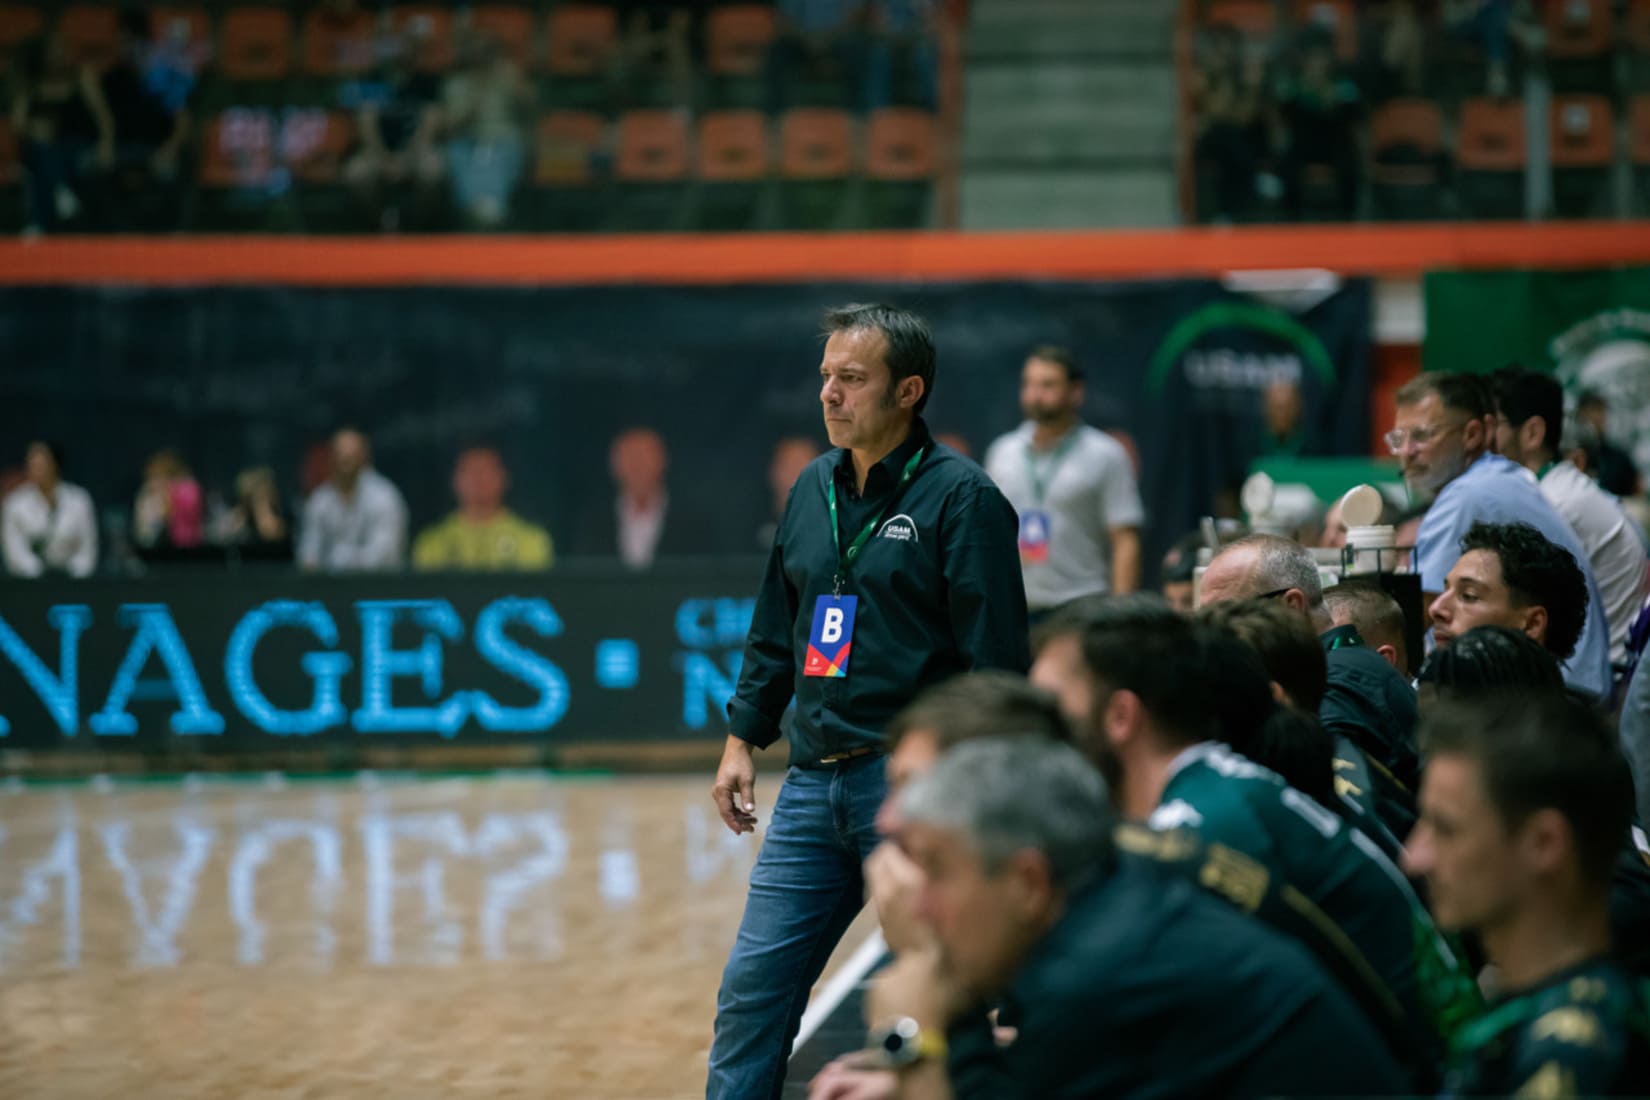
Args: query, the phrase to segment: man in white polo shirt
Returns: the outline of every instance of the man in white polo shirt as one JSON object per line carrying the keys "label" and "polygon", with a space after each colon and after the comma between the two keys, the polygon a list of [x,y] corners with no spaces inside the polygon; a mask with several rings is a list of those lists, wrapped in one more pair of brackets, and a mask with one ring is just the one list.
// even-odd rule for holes
{"label": "man in white polo shirt", "polygon": [[1635,528],[1619,502],[1567,459],[1560,461],[1564,398],[1561,383],[1551,375],[1512,366],[1493,375],[1497,414],[1493,450],[1537,475],[1541,493],[1573,530],[1587,554],[1607,614],[1611,661],[1619,666],[1625,662],[1629,632],[1640,611],[1646,586],[1647,558]]}
{"label": "man in white polo shirt", "polygon": [[1092,594],[1134,592],[1140,581],[1140,525],[1144,517],[1135,475],[1127,452],[1114,438],[1080,421],[1085,392],[1082,371],[1069,351],[1045,345],[1034,350],[1023,365],[1020,400],[1026,420],[1017,429],[997,439],[986,454],[985,469],[1020,515],[1019,547],[1028,605],[1034,620],[1064,603]]}

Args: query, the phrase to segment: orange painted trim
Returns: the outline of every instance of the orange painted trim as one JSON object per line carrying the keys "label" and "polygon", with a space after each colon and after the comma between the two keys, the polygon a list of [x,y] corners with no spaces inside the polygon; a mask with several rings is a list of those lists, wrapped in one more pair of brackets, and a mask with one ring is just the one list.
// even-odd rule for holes
{"label": "orange painted trim", "polygon": [[276,284],[319,286],[438,285],[571,285],[613,283],[699,284],[841,280],[1077,279],[1206,276],[1245,270],[1323,268],[1349,275],[1410,276],[1433,269],[1582,268],[1650,263],[1650,222],[1257,227],[1118,232],[800,234],[547,237],[319,238],[289,237],[155,238],[74,238],[0,242],[0,285],[107,284],[165,285]]}

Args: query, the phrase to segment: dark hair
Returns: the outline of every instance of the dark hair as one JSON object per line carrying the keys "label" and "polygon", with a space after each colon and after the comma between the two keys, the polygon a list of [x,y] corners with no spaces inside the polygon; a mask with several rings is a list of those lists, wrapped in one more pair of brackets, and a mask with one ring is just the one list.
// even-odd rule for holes
{"label": "dark hair", "polygon": [[1198,621],[1215,628],[1228,631],[1256,652],[1264,665],[1269,679],[1279,684],[1295,707],[1309,714],[1317,714],[1327,689],[1327,662],[1322,645],[1306,618],[1293,610],[1274,601],[1257,599],[1247,601],[1223,603],[1202,609],[1198,614]]}
{"label": "dark hair", "polygon": [[[1279,705],[1272,695],[1270,671],[1262,653],[1229,627],[1204,624],[1197,627],[1203,669],[1199,682],[1212,697],[1217,719],[1217,737],[1243,756],[1280,776],[1286,783],[1338,814],[1342,807],[1334,792],[1334,741],[1323,731],[1314,710]],[[1293,620],[1309,631],[1304,617],[1286,611]],[[1313,645],[1323,656],[1314,636]]]}
{"label": "dark hair", "polygon": [[1605,891],[1632,822],[1633,784],[1630,770],[1613,732],[1594,707],[1559,690],[1505,692],[1442,704],[1424,717],[1420,734],[1422,750],[1432,759],[1442,755],[1463,755],[1477,765],[1489,801],[1508,828],[1517,828],[1539,810],[1554,809],[1566,819],[1574,835],[1577,861],[1590,884]]}
{"label": "dark hair", "polygon": [[1493,411],[1488,389],[1481,376],[1457,372],[1424,372],[1396,391],[1395,406],[1402,407],[1417,404],[1430,394],[1436,394],[1444,408],[1466,414],[1470,418],[1481,418]]}
{"label": "dark hair", "polygon": [[[1103,689],[1126,690],[1138,696],[1160,732],[1176,746],[1193,744],[1215,736],[1220,716],[1214,690],[1189,690],[1205,682],[1206,658],[1198,628],[1172,610],[1159,596],[1136,593],[1089,602],[1069,612],[1083,615],[1082,642],[1084,665]],[[1258,659],[1250,654],[1263,686],[1265,681]],[[1056,624],[1051,622],[1049,636],[1055,631]]]}
{"label": "dark hair", "polygon": [[1332,617],[1339,617],[1337,607],[1343,609],[1345,619],[1354,625],[1366,640],[1379,644],[1383,636],[1390,637],[1394,644],[1404,644],[1407,621],[1401,606],[1393,596],[1373,583],[1349,579],[1324,590],[1325,603]]}
{"label": "dark hair", "polygon": [[930,331],[925,321],[914,313],[883,304],[851,304],[826,310],[823,318],[824,332],[828,336],[837,332],[861,329],[875,330],[882,334],[886,344],[884,358],[890,374],[890,392],[903,379],[914,376],[923,380],[923,391],[914,408],[914,413],[921,414],[932,395],[936,368],[936,352]]}
{"label": "dark hair", "polygon": [[1497,625],[1475,627],[1454,639],[1449,645],[1436,648],[1423,662],[1417,677],[1420,683],[1433,685],[1441,698],[1478,698],[1501,694],[1507,687],[1563,691],[1564,681],[1558,661],[1550,651],[1521,631]]}
{"label": "dark hair", "polygon": [[1544,425],[1542,447],[1551,454],[1556,454],[1560,447],[1563,426],[1564,396],[1561,384],[1550,375],[1516,366],[1509,366],[1494,373],[1493,380],[1498,415],[1516,429],[1535,417],[1541,417]]}
{"label": "dark hair", "polygon": [[1165,554],[1159,573],[1161,584],[1180,583],[1190,583],[1194,580],[1200,550],[1205,544],[1203,535],[1198,531],[1180,538]]}
{"label": "dark hair", "polygon": [[1068,383],[1080,383],[1084,381],[1084,371],[1070,350],[1061,346],[1044,344],[1033,348],[1026,358],[1050,362],[1061,368]]}
{"label": "dark hair", "polygon": [[1585,575],[1569,550],[1547,539],[1533,526],[1523,523],[1493,524],[1474,523],[1460,541],[1461,554],[1480,549],[1497,555],[1505,582],[1516,601],[1523,606],[1541,606],[1547,613],[1546,646],[1560,661],[1573,655],[1585,625],[1589,596]]}
{"label": "dark hair", "polygon": [[941,752],[961,743],[988,737],[1031,735],[1064,742],[1071,741],[1071,731],[1053,698],[1021,677],[1002,670],[983,670],[954,677],[923,692],[893,718],[885,732],[890,750],[908,734],[918,730],[931,731]]}

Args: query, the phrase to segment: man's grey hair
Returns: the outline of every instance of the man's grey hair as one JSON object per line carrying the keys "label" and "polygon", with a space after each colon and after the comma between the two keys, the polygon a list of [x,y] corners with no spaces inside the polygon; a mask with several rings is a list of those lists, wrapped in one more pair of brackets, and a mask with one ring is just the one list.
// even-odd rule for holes
{"label": "man's grey hair", "polygon": [[897,801],[900,819],[907,824],[917,823],[959,832],[978,855],[987,874],[999,872],[1016,853],[1030,849],[1044,854],[1054,883],[1065,886],[1112,858],[1112,823],[1105,782],[1091,764],[1072,747],[1042,737],[990,737],[963,744],[943,754],[931,771],[905,789]]}
{"label": "man's grey hair", "polygon": [[1276,590],[1299,589],[1306,598],[1308,609],[1315,610],[1323,605],[1323,589],[1318,567],[1311,550],[1295,541],[1273,534],[1258,533],[1245,536],[1222,548],[1213,561],[1244,548],[1254,550],[1255,562],[1250,578],[1254,591],[1247,594],[1251,599]]}

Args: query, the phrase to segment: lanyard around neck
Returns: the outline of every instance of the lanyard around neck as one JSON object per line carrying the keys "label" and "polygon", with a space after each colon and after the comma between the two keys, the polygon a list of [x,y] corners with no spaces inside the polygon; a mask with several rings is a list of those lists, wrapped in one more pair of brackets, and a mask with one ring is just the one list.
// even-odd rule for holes
{"label": "lanyard around neck", "polygon": [[833,540],[839,559],[834,581],[834,593],[838,595],[852,565],[897,501],[904,488],[912,479],[928,449],[923,445],[905,465],[893,493],[885,505],[844,550],[841,544],[836,486],[834,473],[830,476],[827,487],[827,495]]}
{"label": "lanyard around neck", "polygon": [[1052,482],[1062,460],[1076,442],[1080,426],[1073,427],[1048,456],[1045,468],[1047,473],[1040,473],[1038,456],[1030,440],[1025,443],[1028,476],[1030,481],[1035,504],[1040,507],[1045,499],[1048,487]]}

